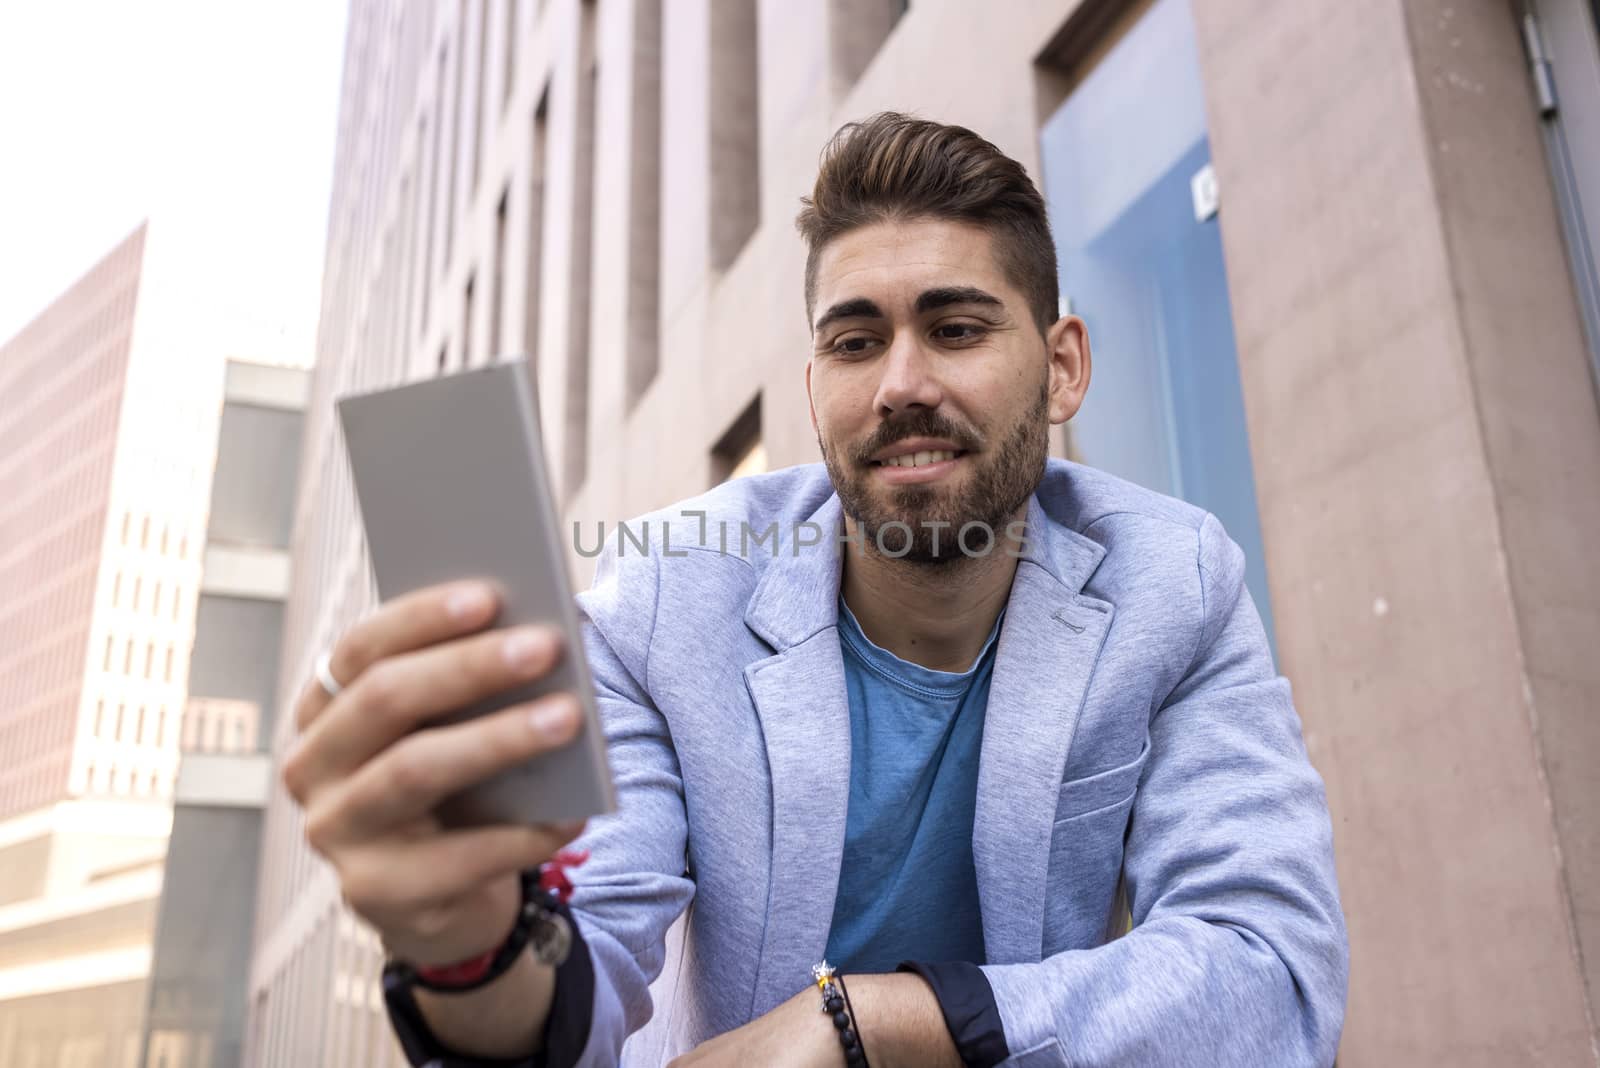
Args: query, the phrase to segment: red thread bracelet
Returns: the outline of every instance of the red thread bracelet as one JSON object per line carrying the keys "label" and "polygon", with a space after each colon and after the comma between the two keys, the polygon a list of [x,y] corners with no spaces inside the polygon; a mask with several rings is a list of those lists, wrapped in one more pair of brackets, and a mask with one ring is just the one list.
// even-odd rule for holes
{"label": "red thread bracelet", "polygon": [[[480,955],[447,965],[413,968],[417,976],[430,984],[442,987],[464,987],[474,985],[488,972],[505,943],[504,938],[501,943]],[[541,890],[553,894],[563,904],[569,900],[574,888],[566,869],[580,866],[590,857],[588,850],[561,850],[548,862],[540,866],[539,885]]]}

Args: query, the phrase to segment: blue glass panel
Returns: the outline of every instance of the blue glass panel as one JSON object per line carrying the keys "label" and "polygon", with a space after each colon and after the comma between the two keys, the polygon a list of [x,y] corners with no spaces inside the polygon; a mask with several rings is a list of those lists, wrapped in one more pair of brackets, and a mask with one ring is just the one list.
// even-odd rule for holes
{"label": "blue glass panel", "polygon": [[1058,247],[1062,293],[1088,326],[1094,360],[1090,392],[1072,427],[1074,446],[1083,461],[1156,490],[1180,497],[1216,514],[1247,555],[1247,581],[1271,636],[1272,622],[1227,283],[1217,218],[1198,218],[1192,182],[1210,163],[1193,29],[1187,0],[1158,0],[1074,91],[1041,132],[1044,184]]}

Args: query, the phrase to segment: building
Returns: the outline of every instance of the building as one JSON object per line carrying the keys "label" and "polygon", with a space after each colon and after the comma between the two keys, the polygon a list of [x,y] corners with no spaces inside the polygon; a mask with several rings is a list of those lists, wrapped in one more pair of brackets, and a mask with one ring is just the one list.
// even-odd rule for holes
{"label": "building", "polygon": [[141,225],[0,350],[0,753],[0,1027],[0,1065],[132,1065],[137,1054],[152,929],[166,848],[206,510],[206,480],[216,427],[204,401],[213,384],[173,337],[161,306],[171,247],[162,230]]}
{"label": "building", "polygon": [[182,754],[173,797],[172,829],[156,926],[141,1063],[144,1068],[219,1068],[240,1063],[246,1005],[245,990],[252,945],[262,817],[271,765],[263,746],[277,707],[278,651],[289,572],[288,548],[308,373],[303,369],[228,361],[196,617],[197,623],[180,744]]}
{"label": "building", "polygon": [[[1237,0],[1049,0],[976,9],[944,0],[564,0],[426,5],[357,0],[351,6],[318,359],[307,424],[279,695],[293,694],[321,649],[373,602],[359,527],[332,414],[336,395],[531,352],[558,490],[571,517],[616,520],[694,493],[732,472],[815,459],[804,392],[803,252],[791,225],[825,139],[845,120],[890,107],[972,126],[1032,169],[1051,203],[1067,302],[1087,319],[1097,355],[1095,388],[1062,447],[1076,457],[1193,499],[1221,516],[1254,561],[1250,580],[1295,691],[1311,756],[1328,784],[1354,963],[1341,1064],[1592,1063],[1600,974],[1600,839],[1593,831],[1600,738],[1600,576],[1588,544],[1600,523],[1595,237],[1600,95],[1593,8],[1579,0],[1466,4],[1331,0],[1265,5]],[[399,1063],[376,999],[379,946],[341,907],[331,874],[305,849],[299,815],[275,780],[265,822],[247,1061],[254,1065]],[[280,714],[272,744],[281,753],[293,726]]]}

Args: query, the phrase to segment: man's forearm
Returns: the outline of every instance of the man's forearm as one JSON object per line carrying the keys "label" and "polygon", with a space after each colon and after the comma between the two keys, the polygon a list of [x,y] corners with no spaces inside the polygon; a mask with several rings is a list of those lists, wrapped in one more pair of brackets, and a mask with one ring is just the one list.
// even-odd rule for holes
{"label": "man's forearm", "polygon": [[555,988],[555,969],[536,960],[530,950],[525,952],[503,976],[477,990],[456,994],[442,994],[419,988],[414,992],[418,1008],[433,1035],[452,1051],[484,1057],[503,1058],[530,1057],[540,1051]]}
{"label": "man's forearm", "polygon": [[961,1060],[932,987],[918,975],[909,973],[846,975],[845,980],[861,1037],[863,1049],[874,1068],[963,1068]]}

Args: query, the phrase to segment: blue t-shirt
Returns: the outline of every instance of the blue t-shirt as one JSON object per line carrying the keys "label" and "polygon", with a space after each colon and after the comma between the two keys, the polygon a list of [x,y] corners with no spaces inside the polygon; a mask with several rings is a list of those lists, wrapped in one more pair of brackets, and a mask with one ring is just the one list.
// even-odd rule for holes
{"label": "blue t-shirt", "polygon": [[985,953],[971,841],[981,739],[1000,620],[969,670],[959,673],[936,671],[904,660],[870,642],[841,598],[839,624],[851,723],[851,756],[846,836],[840,879],[826,956],[842,972],[892,972],[902,960],[985,962]]}

